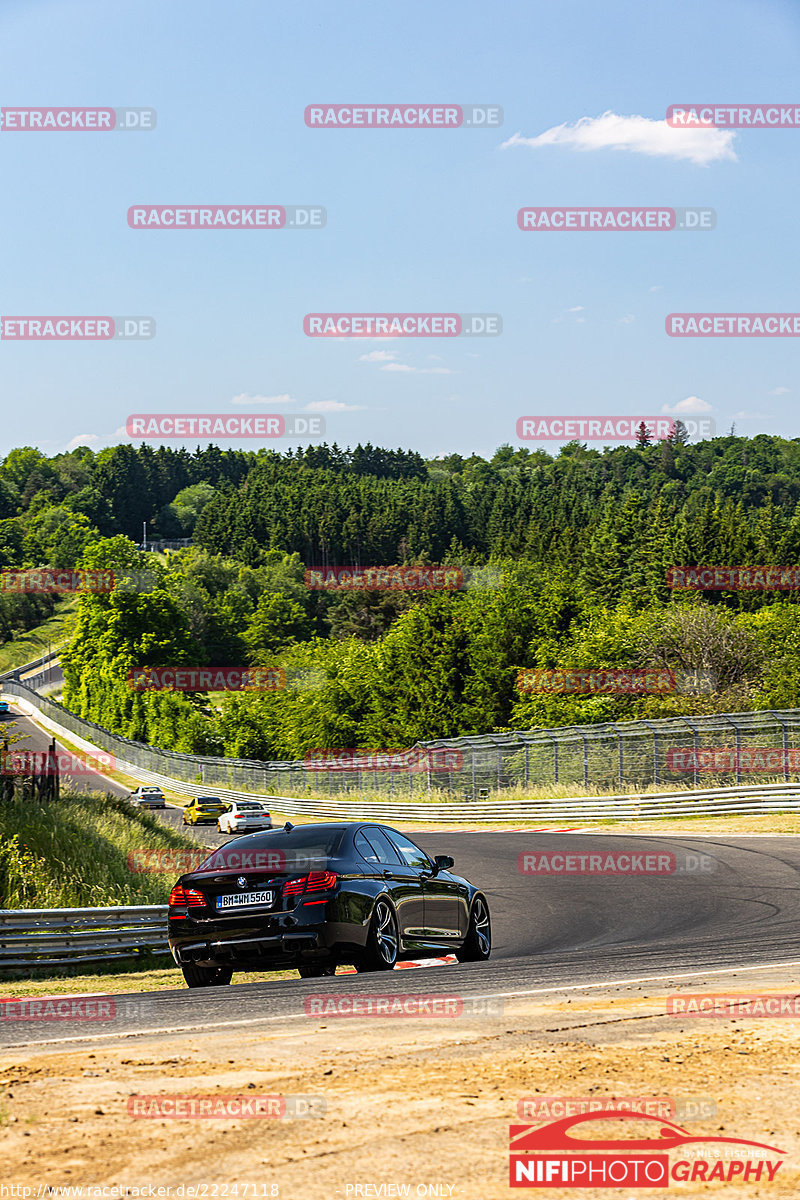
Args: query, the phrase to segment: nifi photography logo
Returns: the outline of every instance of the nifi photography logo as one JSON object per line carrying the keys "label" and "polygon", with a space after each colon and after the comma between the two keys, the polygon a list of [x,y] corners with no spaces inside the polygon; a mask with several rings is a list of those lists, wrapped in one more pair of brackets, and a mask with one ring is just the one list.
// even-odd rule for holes
{"label": "nifi photography logo", "polygon": [[[752,1140],[711,1136],[698,1137],[671,1121],[620,1108],[570,1116],[541,1125],[510,1125],[510,1186],[548,1188],[669,1188],[675,1183],[736,1183],[765,1184],[773,1181],[782,1163],[783,1150]],[[614,1136],[598,1137],[597,1121],[603,1122],[603,1134],[611,1122],[623,1123]],[[637,1130],[631,1129],[630,1122],[637,1122]]]}

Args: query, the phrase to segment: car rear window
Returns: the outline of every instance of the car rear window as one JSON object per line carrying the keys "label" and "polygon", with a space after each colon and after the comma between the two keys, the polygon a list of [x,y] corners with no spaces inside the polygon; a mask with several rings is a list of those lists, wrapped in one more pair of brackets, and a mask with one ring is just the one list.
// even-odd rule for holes
{"label": "car rear window", "polygon": [[255,852],[275,852],[275,858],[289,869],[292,862],[305,865],[306,869],[324,869],[327,859],[337,854],[342,843],[346,826],[317,826],[309,825],[296,827],[288,832],[281,829],[251,834],[237,840],[235,848],[221,847],[215,851],[197,868],[198,872],[226,869],[226,857]]}

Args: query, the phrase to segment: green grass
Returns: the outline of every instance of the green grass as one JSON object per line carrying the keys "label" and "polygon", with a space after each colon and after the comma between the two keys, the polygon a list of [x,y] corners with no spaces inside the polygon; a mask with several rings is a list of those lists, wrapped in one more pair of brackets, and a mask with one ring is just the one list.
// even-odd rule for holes
{"label": "green grass", "polygon": [[127,801],[98,793],[87,795],[66,792],[56,802],[24,798],[18,792],[12,800],[0,802],[0,903],[4,908],[77,907],[123,905],[166,904],[170,887],[181,870],[158,873],[130,870],[128,858],[137,851],[198,849],[198,843],[181,832],[167,827],[150,814],[133,808]]}
{"label": "green grass", "polygon": [[48,644],[55,648],[67,639],[74,614],[74,599],[57,600],[55,614],[46,621],[32,629],[15,637],[9,642],[0,644],[0,672],[4,672],[40,657],[47,652]]}

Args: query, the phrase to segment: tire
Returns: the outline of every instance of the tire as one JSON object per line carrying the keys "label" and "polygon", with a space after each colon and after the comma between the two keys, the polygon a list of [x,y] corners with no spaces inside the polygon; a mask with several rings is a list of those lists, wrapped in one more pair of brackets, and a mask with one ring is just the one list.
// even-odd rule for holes
{"label": "tire", "polygon": [[379,898],[374,907],[367,939],[366,947],[356,967],[358,972],[384,971],[393,969],[397,961],[399,945],[399,936],[396,916],[389,902],[384,898]]}
{"label": "tire", "polygon": [[181,969],[188,987],[192,988],[212,986],[222,986],[230,984],[233,972],[232,968],[226,967],[201,967],[195,964],[182,964]]}
{"label": "tire", "polygon": [[297,968],[301,978],[312,978],[335,975],[336,970],[335,965],[302,965]]}
{"label": "tire", "polygon": [[490,957],[492,944],[491,935],[491,921],[487,902],[483,896],[479,895],[474,900],[470,914],[469,927],[465,940],[461,947],[454,952],[459,962],[485,961]]}

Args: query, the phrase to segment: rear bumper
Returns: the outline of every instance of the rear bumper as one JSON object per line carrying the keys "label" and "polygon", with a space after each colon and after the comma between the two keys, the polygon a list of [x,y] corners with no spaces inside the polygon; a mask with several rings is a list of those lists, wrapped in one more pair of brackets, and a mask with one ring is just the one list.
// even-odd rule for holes
{"label": "rear bumper", "polygon": [[283,931],[240,939],[177,942],[170,938],[170,946],[175,962],[179,965],[193,963],[224,965],[238,964],[242,966],[277,965],[289,966],[309,956],[320,956],[317,952],[322,951],[327,954],[329,950],[320,931],[304,930]]}
{"label": "rear bumper", "polygon": [[176,964],[195,963],[210,965],[238,965],[242,968],[273,967],[289,967],[308,961],[323,960],[350,961],[364,946],[367,929],[358,924],[333,920],[319,921],[316,916],[297,909],[291,912],[280,912],[251,919],[193,920],[169,920],[169,946]]}

